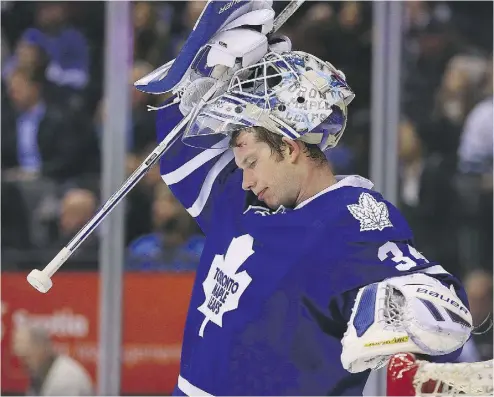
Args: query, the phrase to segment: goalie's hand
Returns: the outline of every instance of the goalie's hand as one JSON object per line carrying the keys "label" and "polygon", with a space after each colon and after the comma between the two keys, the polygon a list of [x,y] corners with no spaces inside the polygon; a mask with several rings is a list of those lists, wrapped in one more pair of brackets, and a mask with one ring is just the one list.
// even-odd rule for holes
{"label": "goalie's hand", "polygon": [[424,274],[417,273],[410,275],[392,278],[363,287],[358,292],[346,332],[342,340],[343,349],[341,359],[344,368],[353,373],[383,367],[392,355],[402,352],[420,353],[430,355],[441,355],[450,353],[461,347],[469,339],[472,328],[472,318],[470,312],[456,295],[454,288],[448,289],[437,280]]}

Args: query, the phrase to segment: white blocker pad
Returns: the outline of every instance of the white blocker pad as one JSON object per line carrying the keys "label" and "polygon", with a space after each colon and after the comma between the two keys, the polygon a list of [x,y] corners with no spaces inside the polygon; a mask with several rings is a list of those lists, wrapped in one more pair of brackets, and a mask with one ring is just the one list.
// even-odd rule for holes
{"label": "white blocker pad", "polygon": [[[159,67],[134,83],[138,90],[152,94],[161,94],[172,90],[177,87],[191,67],[196,58],[210,41],[213,36],[228,29],[234,29],[240,26],[261,26],[261,31],[267,34],[266,30],[273,26],[274,14],[272,7],[272,0],[246,0],[239,2],[227,2],[220,0],[209,0],[180,52],[175,60]],[[234,22],[240,18],[240,22]]]}
{"label": "white blocker pad", "polygon": [[211,48],[207,57],[207,67],[213,67],[219,64],[233,68],[237,59],[241,59],[241,67],[247,67],[256,63],[268,52],[268,41],[264,34],[249,29],[241,28],[235,28],[235,29],[222,32],[214,36],[211,42]]}

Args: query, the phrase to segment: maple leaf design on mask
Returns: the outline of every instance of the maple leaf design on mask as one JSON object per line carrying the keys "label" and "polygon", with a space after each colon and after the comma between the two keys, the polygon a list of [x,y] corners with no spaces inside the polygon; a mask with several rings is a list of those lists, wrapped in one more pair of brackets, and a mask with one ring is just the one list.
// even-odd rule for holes
{"label": "maple leaf design on mask", "polygon": [[380,230],[381,232],[384,228],[393,226],[389,219],[389,214],[387,206],[384,202],[377,202],[375,198],[368,193],[362,193],[359,197],[359,203],[346,205],[350,212],[356,219],[360,221],[360,231]]}

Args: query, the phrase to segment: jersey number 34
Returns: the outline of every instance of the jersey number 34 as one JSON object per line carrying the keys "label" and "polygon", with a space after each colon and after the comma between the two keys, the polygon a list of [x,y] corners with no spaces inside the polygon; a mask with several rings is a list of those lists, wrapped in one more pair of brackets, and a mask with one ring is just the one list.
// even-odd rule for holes
{"label": "jersey number 34", "polygon": [[408,248],[409,254],[408,256],[403,253],[396,243],[389,241],[383,245],[379,248],[378,253],[378,257],[382,262],[390,257],[393,262],[397,263],[396,269],[400,271],[406,271],[416,266],[417,266],[417,262],[411,257],[425,261],[426,264],[430,262],[419,252],[413,247],[408,244],[405,246]]}

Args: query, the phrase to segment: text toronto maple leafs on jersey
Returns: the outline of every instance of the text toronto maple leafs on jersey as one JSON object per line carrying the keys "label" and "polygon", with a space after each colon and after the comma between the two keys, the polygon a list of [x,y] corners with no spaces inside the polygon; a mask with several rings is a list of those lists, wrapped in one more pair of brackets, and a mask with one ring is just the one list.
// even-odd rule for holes
{"label": "text toronto maple leafs on jersey", "polygon": [[255,252],[252,249],[254,239],[249,235],[243,235],[232,240],[225,255],[216,255],[210,268],[208,275],[203,283],[205,298],[204,303],[197,309],[206,316],[199,330],[199,336],[203,337],[206,325],[210,321],[221,327],[223,326],[223,313],[237,309],[239,302],[241,296],[252,280],[248,273],[245,270],[237,274],[239,267]]}

